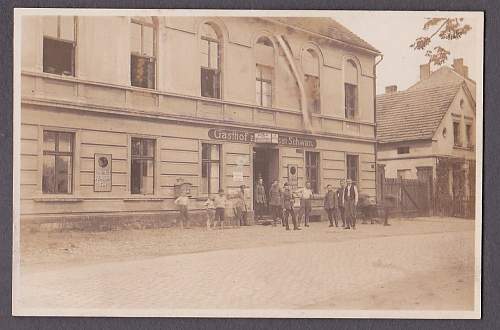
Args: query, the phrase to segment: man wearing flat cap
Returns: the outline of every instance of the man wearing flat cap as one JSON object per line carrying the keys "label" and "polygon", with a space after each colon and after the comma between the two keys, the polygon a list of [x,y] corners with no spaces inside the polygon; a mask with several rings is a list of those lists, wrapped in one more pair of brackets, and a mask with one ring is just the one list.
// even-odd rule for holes
{"label": "man wearing flat cap", "polygon": [[356,223],[356,209],[358,201],[358,193],[357,188],[351,179],[346,179],[346,186],[344,189],[343,198],[345,211],[346,225],[345,229],[351,229],[349,228],[355,229]]}

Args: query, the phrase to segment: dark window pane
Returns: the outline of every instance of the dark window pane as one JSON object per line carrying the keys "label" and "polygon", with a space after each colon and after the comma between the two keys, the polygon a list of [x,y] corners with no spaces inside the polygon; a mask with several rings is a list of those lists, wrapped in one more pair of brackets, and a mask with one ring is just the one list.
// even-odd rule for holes
{"label": "dark window pane", "polygon": [[358,175],[359,167],[358,160],[358,156],[352,155],[347,155],[347,178],[352,180],[353,182],[357,182],[358,180]]}
{"label": "dark window pane", "polygon": [[154,194],[154,171],[155,158],[154,160],[155,152],[155,141],[151,139],[143,139],[133,138],[131,142],[132,146],[131,175],[131,194]]}
{"label": "dark window pane", "polygon": [[56,192],[55,185],[55,156],[53,155],[44,155],[43,158],[43,170],[42,185],[42,189],[43,193],[54,193]]}
{"label": "dark window pane", "polygon": [[137,139],[132,139],[131,152],[132,156],[138,156],[140,155],[141,145],[141,140]]}
{"label": "dark window pane", "polygon": [[134,194],[139,194],[141,191],[141,179],[142,173],[141,164],[141,160],[133,159],[131,163],[131,193]]}
{"label": "dark window pane", "polygon": [[56,180],[56,187],[57,193],[71,193],[72,173],[72,165],[71,156],[56,156],[55,162]]}
{"label": "dark window pane", "polygon": [[357,110],[357,86],[355,85],[349,84],[345,84],[345,114],[346,118],[351,119],[353,119]]}
{"label": "dark window pane", "polygon": [[154,58],[144,57],[135,55],[131,55],[131,82],[132,86],[154,89],[155,87],[155,62]]}
{"label": "dark window pane", "polygon": [[62,75],[74,75],[73,65],[74,63],[74,44],[70,42],[61,41],[48,38],[43,38],[43,70],[44,72]]}
{"label": "dark window pane", "polygon": [[60,152],[71,152],[72,150],[72,136],[74,136],[70,133],[59,133],[58,150]]}
{"label": "dark window pane", "polygon": [[219,87],[220,82],[219,81],[219,75],[217,71],[212,70],[205,68],[201,68],[201,92],[202,96],[207,97],[216,98],[220,98]]}
{"label": "dark window pane", "polygon": [[202,144],[202,159],[205,160],[209,160],[210,158],[210,149],[211,145],[209,144]]}
{"label": "dark window pane", "polygon": [[51,131],[44,131],[43,134],[43,150],[46,151],[55,151],[55,145],[56,137],[56,133]]}
{"label": "dark window pane", "polygon": [[154,157],[154,147],[155,145],[154,140],[142,140],[143,144],[142,152],[142,156],[150,157]]}

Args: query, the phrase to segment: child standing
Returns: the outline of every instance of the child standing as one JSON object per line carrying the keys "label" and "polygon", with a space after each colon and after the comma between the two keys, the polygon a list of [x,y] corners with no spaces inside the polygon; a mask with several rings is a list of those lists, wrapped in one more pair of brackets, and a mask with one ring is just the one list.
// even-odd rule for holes
{"label": "child standing", "polygon": [[182,228],[183,230],[185,225],[187,229],[188,228],[189,220],[188,210],[189,198],[184,191],[182,191],[179,196],[174,202],[179,208],[180,216],[181,220],[180,225],[181,223],[181,230]]}
{"label": "child standing", "polygon": [[206,220],[207,230],[210,230],[211,228],[211,223],[214,222],[215,212],[215,206],[213,200],[210,198],[208,198],[206,202],[204,204],[206,211]]}
{"label": "child standing", "polygon": [[214,201],[215,209],[215,213],[214,228],[218,227],[217,226],[217,223],[220,223],[221,229],[224,229],[225,211],[227,200],[225,196],[224,191],[223,189],[219,189],[219,194],[215,197]]}

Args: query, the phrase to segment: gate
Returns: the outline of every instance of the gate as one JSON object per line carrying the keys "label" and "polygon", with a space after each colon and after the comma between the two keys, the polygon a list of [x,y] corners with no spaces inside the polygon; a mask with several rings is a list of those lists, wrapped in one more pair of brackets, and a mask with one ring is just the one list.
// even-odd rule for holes
{"label": "gate", "polygon": [[384,178],[383,191],[384,196],[393,195],[396,199],[396,208],[393,212],[403,216],[429,216],[431,208],[429,195],[429,182],[418,180],[406,179]]}

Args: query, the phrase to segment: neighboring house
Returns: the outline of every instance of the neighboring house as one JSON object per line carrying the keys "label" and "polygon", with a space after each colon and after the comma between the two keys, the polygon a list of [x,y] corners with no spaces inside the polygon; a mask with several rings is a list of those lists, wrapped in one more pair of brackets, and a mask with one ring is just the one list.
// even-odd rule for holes
{"label": "neighboring house", "polygon": [[421,80],[406,90],[398,92],[395,86],[386,87],[386,93],[376,98],[378,148],[377,153],[377,164],[383,166],[387,178],[419,179],[433,182],[432,196],[438,209],[443,204],[452,202],[467,203],[475,198],[475,82],[468,78],[468,71],[462,59],[456,59],[452,68],[445,66],[430,74],[428,64],[420,66]]}
{"label": "neighboring house", "polygon": [[248,196],[252,198],[253,182],[261,176],[268,185],[274,178],[301,188],[308,179],[316,193],[323,193],[327,184],[338,185],[339,179],[348,177],[357,182],[360,190],[375,197],[375,64],[380,52],[334,20],[325,18],[191,17],[23,16],[22,20],[21,91],[21,224],[66,221],[101,222],[105,219],[162,221],[176,217],[174,200],[179,182],[191,183],[191,208],[194,216],[208,196],[223,188],[230,191],[244,184],[250,188]]}

